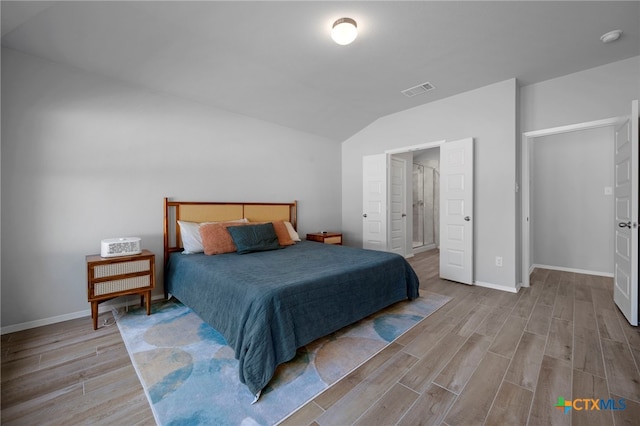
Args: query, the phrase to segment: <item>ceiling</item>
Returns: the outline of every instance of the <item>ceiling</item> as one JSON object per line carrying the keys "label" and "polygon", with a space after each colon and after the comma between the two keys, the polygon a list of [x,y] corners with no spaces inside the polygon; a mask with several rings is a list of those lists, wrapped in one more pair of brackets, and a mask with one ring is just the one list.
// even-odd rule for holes
{"label": "ceiling", "polygon": [[[521,86],[640,55],[640,1],[505,2],[359,1],[332,2],[326,1],[201,1],[197,2],[145,1],[2,2],[2,46],[133,84],[340,141],[344,140],[382,116],[510,78],[517,78]],[[330,39],[331,24],[341,16],[356,19],[360,35],[350,46],[339,46]],[[400,92],[427,81],[437,88],[409,99]],[[619,41],[604,45],[599,36],[616,28],[625,31]]]}

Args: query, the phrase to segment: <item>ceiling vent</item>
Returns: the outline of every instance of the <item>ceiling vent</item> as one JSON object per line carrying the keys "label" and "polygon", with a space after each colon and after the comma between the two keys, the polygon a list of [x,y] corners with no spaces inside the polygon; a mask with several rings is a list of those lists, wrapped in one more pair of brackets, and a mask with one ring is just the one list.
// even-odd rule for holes
{"label": "ceiling vent", "polygon": [[429,91],[435,89],[435,86],[428,82],[421,84],[402,91],[403,94],[408,97],[412,97]]}

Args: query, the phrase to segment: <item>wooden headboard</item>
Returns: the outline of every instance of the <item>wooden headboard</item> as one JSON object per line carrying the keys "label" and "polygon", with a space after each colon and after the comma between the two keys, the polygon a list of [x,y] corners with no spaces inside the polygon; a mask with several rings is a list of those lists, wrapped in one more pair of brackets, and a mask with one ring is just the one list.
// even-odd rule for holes
{"label": "wooden headboard", "polygon": [[169,198],[164,198],[164,263],[168,261],[169,253],[182,251],[182,242],[180,236],[180,228],[177,223],[178,220],[193,222],[221,222],[246,218],[251,222],[261,222],[281,220],[288,221],[297,229],[297,200],[290,203],[227,202],[177,201],[170,201]]}

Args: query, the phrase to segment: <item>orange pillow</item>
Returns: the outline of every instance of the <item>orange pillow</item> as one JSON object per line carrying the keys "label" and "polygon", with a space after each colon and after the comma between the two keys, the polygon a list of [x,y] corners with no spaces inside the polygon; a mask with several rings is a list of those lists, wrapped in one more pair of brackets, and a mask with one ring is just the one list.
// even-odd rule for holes
{"label": "orange pillow", "polygon": [[287,246],[295,244],[295,241],[293,241],[285,224],[284,221],[275,221],[272,222],[275,232],[277,236],[279,245],[283,246]]}
{"label": "orange pillow", "polygon": [[202,241],[205,255],[211,255],[235,252],[238,250],[237,249],[230,234],[226,228],[230,226],[242,226],[255,224],[256,223],[230,222],[224,222],[220,223],[210,223],[202,224],[199,229],[202,239]]}

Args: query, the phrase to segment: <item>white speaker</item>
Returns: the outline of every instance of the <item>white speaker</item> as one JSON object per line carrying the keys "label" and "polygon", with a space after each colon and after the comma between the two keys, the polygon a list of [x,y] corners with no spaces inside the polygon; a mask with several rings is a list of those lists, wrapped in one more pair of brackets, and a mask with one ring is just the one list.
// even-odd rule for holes
{"label": "white speaker", "polygon": [[123,237],[121,238],[113,238],[101,240],[101,257],[111,257],[133,255],[142,253],[141,242],[141,238],[135,237]]}

